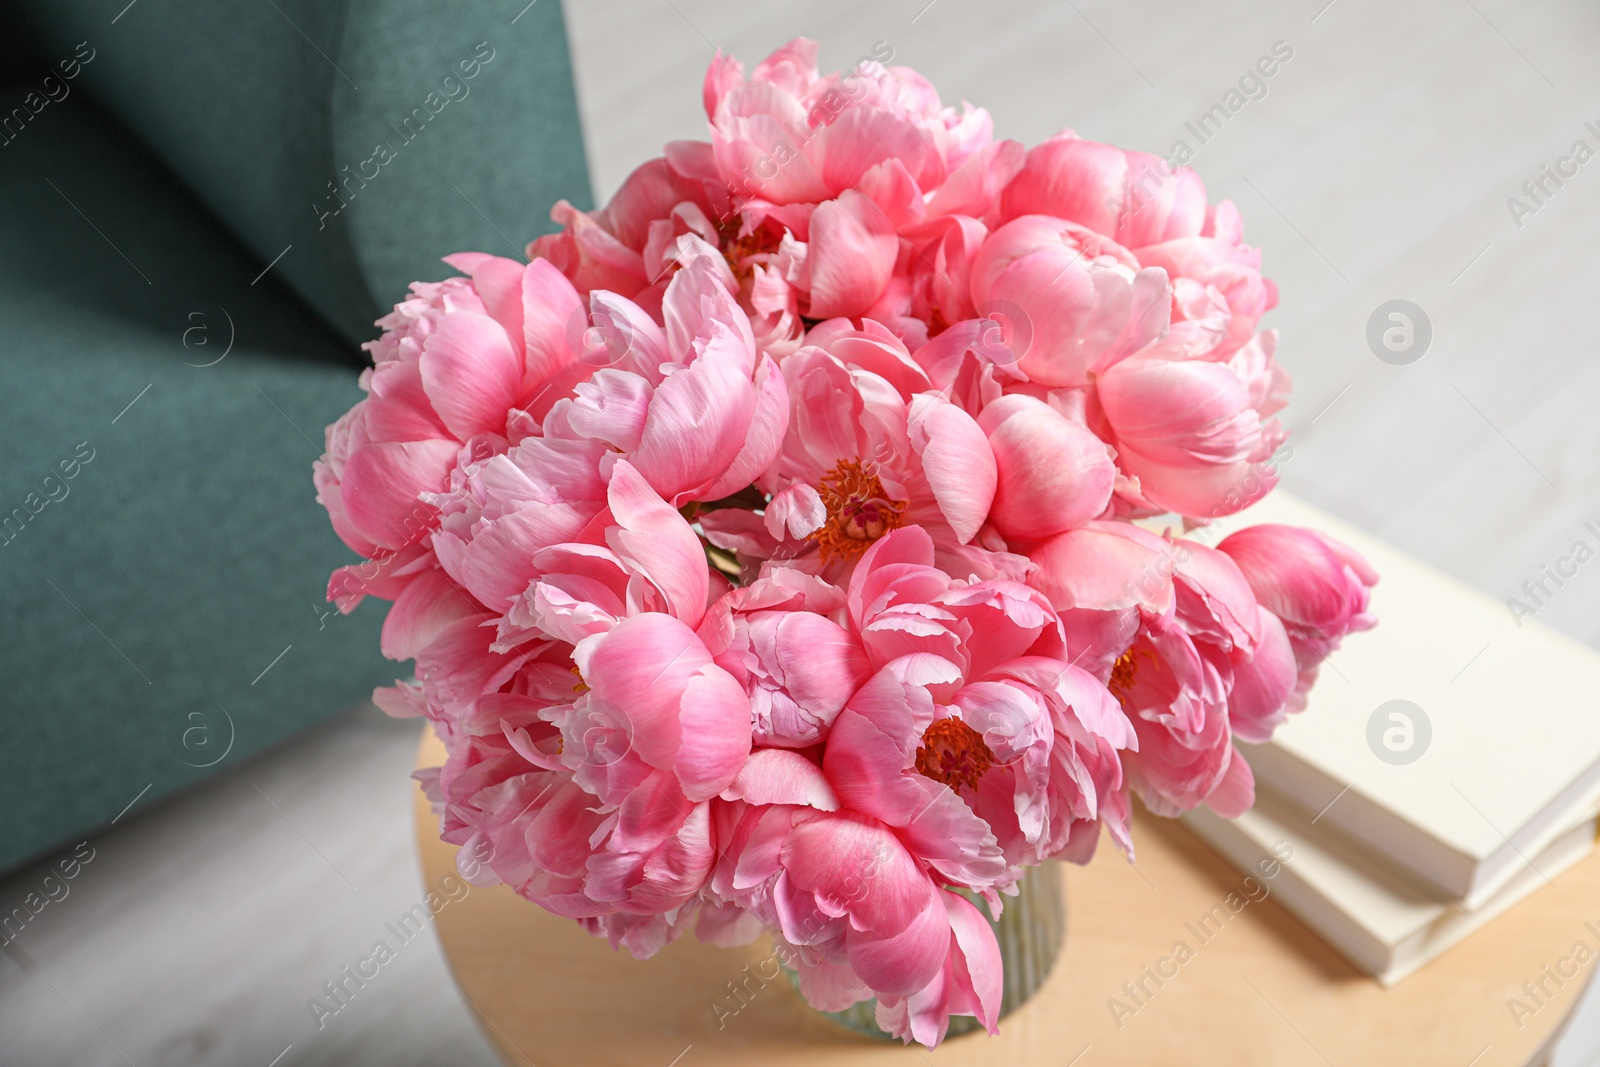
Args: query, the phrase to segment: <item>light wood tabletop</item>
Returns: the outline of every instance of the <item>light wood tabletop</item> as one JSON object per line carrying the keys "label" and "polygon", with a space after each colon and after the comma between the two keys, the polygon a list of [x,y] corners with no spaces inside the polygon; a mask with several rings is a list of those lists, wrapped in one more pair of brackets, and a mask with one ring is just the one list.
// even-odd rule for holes
{"label": "light wood tabletop", "polygon": [[[810,1011],[782,974],[763,983],[776,969],[770,944],[723,950],[684,938],[643,963],[498,886],[461,892],[454,881],[454,848],[438,841],[436,820],[419,789],[416,800],[417,841],[425,884],[450,887],[434,923],[459,989],[507,1064],[679,1067],[801,1064],[846,1067],[876,1063],[998,1064],[1280,1067],[1402,1064],[1417,1067],[1522,1067],[1570,1010],[1589,971],[1570,962],[1575,945],[1600,946],[1600,854],[1592,856],[1396,987],[1384,990],[1337,955],[1184,828],[1140,812],[1134,824],[1139,863],[1130,866],[1107,845],[1090,867],[1067,867],[1068,930],[1064,954],[1043,990],[1002,1023],[998,1038],[977,1034],[949,1040],[936,1051],[861,1038]],[[440,764],[444,750],[429,730],[419,749],[419,767]],[[1228,919],[1200,922],[1231,895],[1248,902]],[[1514,997],[1533,1010],[1513,1013],[1508,1002]],[[1533,982],[1539,1006],[1522,987]]]}

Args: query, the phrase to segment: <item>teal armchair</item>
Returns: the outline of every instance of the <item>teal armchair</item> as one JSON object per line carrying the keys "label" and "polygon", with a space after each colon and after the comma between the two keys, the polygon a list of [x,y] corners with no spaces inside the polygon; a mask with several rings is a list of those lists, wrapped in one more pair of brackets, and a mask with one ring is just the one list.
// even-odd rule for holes
{"label": "teal armchair", "polygon": [[2,696],[0,700],[0,872],[145,807],[350,707],[405,669],[378,656],[379,603],[341,617],[323,599],[328,572],[355,558],[337,541],[313,495],[310,472],[327,424],[358,399],[359,344],[412,280],[449,274],[438,257],[463,248],[512,255],[549,227],[548,206],[561,196],[583,204],[590,197],[561,9],[557,3],[235,0],[213,2],[38,0],[13,5],[23,25],[0,46],[0,575]]}

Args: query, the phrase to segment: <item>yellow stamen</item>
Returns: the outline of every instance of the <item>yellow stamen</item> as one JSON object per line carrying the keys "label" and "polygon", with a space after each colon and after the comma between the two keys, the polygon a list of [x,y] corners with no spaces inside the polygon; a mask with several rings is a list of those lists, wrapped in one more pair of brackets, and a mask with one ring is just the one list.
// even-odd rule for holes
{"label": "yellow stamen", "polygon": [[963,785],[975,790],[981,778],[994,763],[994,754],[977,731],[961,720],[953,717],[935,720],[925,731],[915,757],[915,769],[923,775],[958,790]]}
{"label": "yellow stamen", "polygon": [[839,460],[832,470],[822,477],[818,490],[827,515],[822,527],[810,535],[819,545],[824,561],[839,558],[849,559],[860,555],[877,539],[901,525],[907,501],[888,499],[881,481],[870,467],[857,460]]}
{"label": "yellow stamen", "polygon": [[742,281],[748,280],[753,270],[748,258],[759,255],[768,255],[778,252],[781,244],[781,236],[775,235],[763,225],[752,233],[741,236],[737,233],[739,228],[736,224],[719,229],[719,235],[723,240],[722,252],[731,270]]}
{"label": "yellow stamen", "polygon": [[1114,663],[1107,687],[1120,701],[1131,691],[1136,679],[1138,660],[1143,659],[1155,660],[1155,655],[1148,648],[1135,648],[1129,647]]}

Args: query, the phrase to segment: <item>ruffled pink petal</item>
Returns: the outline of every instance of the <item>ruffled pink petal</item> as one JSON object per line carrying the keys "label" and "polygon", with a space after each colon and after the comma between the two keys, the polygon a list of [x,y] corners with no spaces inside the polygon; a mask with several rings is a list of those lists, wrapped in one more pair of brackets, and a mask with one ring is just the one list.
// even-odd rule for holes
{"label": "ruffled pink petal", "polygon": [[[854,928],[890,934],[904,929],[919,916],[934,891],[930,880],[892,830],[877,821],[856,812],[842,811],[836,813],[800,812],[783,842],[779,862],[795,889],[819,897],[837,914],[847,909],[854,916]],[[784,933],[799,944],[814,940],[803,931],[785,929]]]}
{"label": "ruffled pink petal", "polygon": [[507,258],[483,253],[463,252],[444,257],[444,262],[472,278],[473,285],[484,305],[485,311],[503,327],[510,338],[519,339],[523,338],[522,277],[526,264]]}
{"label": "ruffled pink petal", "polygon": [[806,483],[795,483],[773,496],[764,511],[765,527],[772,537],[778,540],[803,538],[821,527],[826,519],[826,509],[816,488]]}
{"label": "ruffled pink petal", "polygon": [[959,407],[931,394],[921,394],[913,400],[907,429],[912,445],[921,459],[924,472],[939,508],[960,542],[965,543],[973,538],[986,520],[996,493],[997,475],[996,460],[987,438],[977,422]]}
{"label": "ruffled pink petal", "polygon": [[623,452],[630,452],[638,447],[643,434],[654,389],[645,378],[629,372],[608,369],[599,371],[575,389],[576,397],[567,404],[564,417],[571,429],[581,436],[600,440]]}
{"label": "ruffled pink petal", "polygon": [[889,383],[908,401],[916,394],[928,390],[931,384],[927,374],[912,358],[904,342],[885,326],[874,319],[855,320],[839,318],[819,323],[806,332],[806,343],[823,349],[846,367],[871,373]]}
{"label": "ruffled pink petal", "polygon": [[653,383],[660,379],[659,367],[669,359],[666,336],[660,327],[635,303],[609,292],[597,291],[590,294],[590,310],[593,326],[584,334],[580,357],[586,364],[634,371]]}
{"label": "ruffled pink petal", "polygon": [[711,257],[697,257],[674,274],[664,295],[662,308],[670,357],[676,362],[683,363],[710,355],[721,355],[747,378],[753,374],[756,364],[756,350],[748,318],[715,272]]}
{"label": "ruffled pink petal", "polygon": [[1018,357],[1016,364],[1032,381],[1051,386],[1082,386],[1088,383],[1090,371],[1099,371],[1155,340],[1165,326],[1170,312],[1170,286],[1165,272],[1154,268],[1132,273],[1126,268],[1100,259],[1086,261],[1081,251],[1058,245],[1022,257],[1001,271],[989,290],[989,301],[1006,308],[1021,322],[1017,332],[1027,342],[1012,341]]}
{"label": "ruffled pink petal", "polygon": [[763,355],[756,371],[754,382],[754,405],[744,434],[743,443],[725,471],[699,492],[705,500],[716,500],[729,495],[753,483],[773,462],[780,450],[787,430],[790,407],[787,386],[778,366],[769,356]]}
{"label": "ruffled pink petal", "polygon": [[916,992],[933,980],[944,964],[951,937],[948,917],[936,892],[930,892],[922,909],[903,928],[885,936],[873,929],[849,938],[847,944],[850,964],[862,981],[878,992],[903,995]]}
{"label": "ruffled pink petal", "polygon": [[721,99],[745,80],[742,65],[736,58],[719,50],[708,67],[702,89],[702,103],[708,119],[715,118]]}
{"label": "ruffled pink petal", "polygon": [[587,639],[574,650],[574,658],[594,696],[622,710],[629,722],[634,752],[653,767],[673,770],[688,798],[697,801],[715,796],[730,785],[750,751],[749,706],[742,688],[721,668],[717,667],[693,630],[672,616],[652,613],[626,618],[608,633]]}
{"label": "ruffled pink petal", "polygon": [[507,411],[514,405],[522,384],[522,360],[502,326],[489,316],[466,312],[444,315],[424,345],[420,365],[423,385],[435,410],[457,439],[464,440],[482,431],[504,431]]}
{"label": "ruffled pink petal", "polygon": [[420,538],[432,525],[438,510],[420,500],[421,493],[443,490],[460,445],[454,441],[437,439],[411,442],[371,444],[353,454],[345,464],[342,481],[342,497],[348,521],[355,532],[377,546],[401,546]]}
{"label": "ruffled pink petal", "polygon": [[860,315],[877,301],[888,282],[899,249],[898,236],[879,208],[855,190],[847,190],[837,199],[820,204],[812,216],[807,261],[810,278],[810,315],[816,319]]}
{"label": "ruffled pink petal", "polygon": [[955,989],[947,993],[953,1011],[973,1014],[991,1035],[996,1032],[1004,985],[1003,962],[993,929],[974,905],[962,897],[947,891],[942,893],[953,937],[952,953],[955,964],[953,976]]}
{"label": "ruffled pink petal", "polygon": [[1178,614],[1184,629],[1193,637],[1202,638],[1228,651],[1239,650],[1249,655],[1260,635],[1259,611],[1253,591],[1237,565],[1226,554],[1193,541],[1175,542],[1173,555],[1179,586]]}
{"label": "ruffled pink petal", "polygon": [[481,609],[442,570],[430,570],[409,583],[393,604],[384,620],[380,645],[383,655],[398,661],[413,658],[444,628],[462,618],[480,613]]}
{"label": "ruffled pink petal", "polygon": [[1249,405],[1248,391],[1228,366],[1202,361],[1171,361],[1156,359],[1125,360],[1101,375],[1097,396],[1121,446],[1158,465],[1219,466],[1249,458],[1260,436],[1260,417]]}
{"label": "ruffled pink petal", "polygon": [[1069,530],[1101,515],[1109,503],[1115,479],[1115,468],[1105,445],[1084,425],[1070,421],[1041,401],[1019,394],[1005,397],[984,409],[979,422],[987,431],[998,469],[998,481],[990,518],[1004,537],[1025,542],[1039,540]]}
{"label": "ruffled pink petal", "polygon": [[751,804],[785,804],[806,806],[825,811],[836,811],[841,804],[819,766],[793,750],[772,748],[753,751],[732,784],[721,794],[724,800],[743,800]]}
{"label": "ruffled pink petal", "polygon": [[1286,632],[1278,618],[1265,608],[1259,608],[1260,636],[1253,655],[1246,662],[1235,662],[1233,684],[1228,699],[1230,725],[1238,738],[1249,743],[1266,743],[1289,711],[1288,702],[1296,687],[1298,671],[1293,650]]}
{"label": "ruffled pink petal", "polygon": [[1003,213],[1008,219],[1026,215],[1051,215],[1078,223],[1110,237],[1117,234],[1128,167],[1126,153],[1117,148],[1064,134],[1037,145],[1028,152],[1023,169],[1007,187],[1002,197]]}
{"label": "ruffled pink petal", "polygon": [[666,504],[629,462],[619,460],[614,466],[608,488],[608,503],[617,525],[607,533],[607,539],[616,554],[660,590],[675,616],[690,627],[697,626],[704,615],[708,592],[709,575],[701,543],[684,517],[674,508]]}
{"label": "ruffled pink petal", "polygon": [[580,297],[573,285],[549,261],[538,259],[529,263],[522,276],[523,336],[525,347],[525,372],[523,384],[530,391],[545,381],[572,361],[574,341],[581,337],[588,323]]}
{"label": "ruffled pink petal", "polygon": [[744,449],[756,405],[756,390],[749,377],[727,360],[710,358],[699,360],[670,374],[654,392],[638,448],[630,458],[635,467],[666,500],[678,505],[715,481],[738,461]]}
{"label": "ruffled pink petal", "polygon": [[820,1011],[842,1011],[864,1000],[872,999],[874,993],[856,974],[849,964],[822,959],[810,962],[800,957],[795,965],[800,990],[807,1003]]}
{"label": "ruffled pink petal", "polygon": [[1080,608],[1100,611],[1137,608],[1157,616],[1167,614],[1173,603],[1172,577],[1174,570],[1170,547],[1163,539],[1131,524],[1095,521],[1052,538],[1031,550],[1031,558],[1040,566],[1028,582],[1045,593],[1058,611]]}
{"label": "ruffled pink petal", "polygon": [[919,185],[931,188],[942,182],[944,166],[927,133],[914,124],[887,111],[868,107],[847,108],[836,120],[817,132],[814,141],[815,148],[808,147],[808,153],[821,159],[822,176],[827,187],[841,198],[849,195],[870,169],[888,160],[897,161]]}
{"label": "ruffled pink petal", "polygon": [[1088,226],[1132,248],[1181,237],[1197,236],[1206,222],[1207,210],[1205,188],[1189,168],[1169,169],[1162,158],[1080,139],[1066,132],[1031,149],[1020,174],[1007,186],[1002,202],[1006,219],[1028,214],[1049,214]]}
{"label": "ruffled pink petal", "polygon": [[1248,811],[1253,806],[1255,797],[1255,780],[1249,764],[1237,748],[1233,748],[1226,772],[1218,785],[1205,799],[1206,804],[1219,815],[1228,819],[1236,818]]}
{"label": "ruffled pink petal", "polygon": [[535,575],[532,559],[540,550],[575,537],[589,518],[585,511],[568,504],[531,504],[492,519],[482,519],[467,538],[449,530],[442,530],[433,537],[433,547],[444,570],[487,607],[504,612]]}
{"label": "ruffled pink petal", "polygon": [[1375,621],[1368,611],[1369,591],[1379,577],[1359,554],[1344,545],[1313,530],[1277,524],[1264,524],[1241,529],[1223,540],[1217,547],[1237,563],[1262,605],[1281,619],[1292,638],[1321,643],[1326,651],[1347,633],[1370,628]]}

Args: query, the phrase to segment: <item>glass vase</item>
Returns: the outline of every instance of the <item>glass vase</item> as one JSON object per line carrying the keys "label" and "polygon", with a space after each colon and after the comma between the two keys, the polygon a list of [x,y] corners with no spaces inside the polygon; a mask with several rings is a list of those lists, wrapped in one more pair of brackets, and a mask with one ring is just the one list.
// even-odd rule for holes
{"label": "glass vase", "polygon": [[[1003,1018],[1031,998],[1046,981],[1058,957],[1064,941],[1066,920],[1061,864],[1051,861],[1030,869],[1018,884],[1018,896],[1004,898],[1004,910],[999,920],[990,919],[987,907],[975,893],[956,890],[975,904],[988,921],[997,939],[1005,977],[999,1018]],[[878,1028],[875,1019],[876,1001],[869,999],[840,1012],[818,1012],[849,1029],[871,1037],[899,1041]],[[981,1023],[973,1016],[951,1016],[947,1036],[952,1037],[983,1030]]]}

